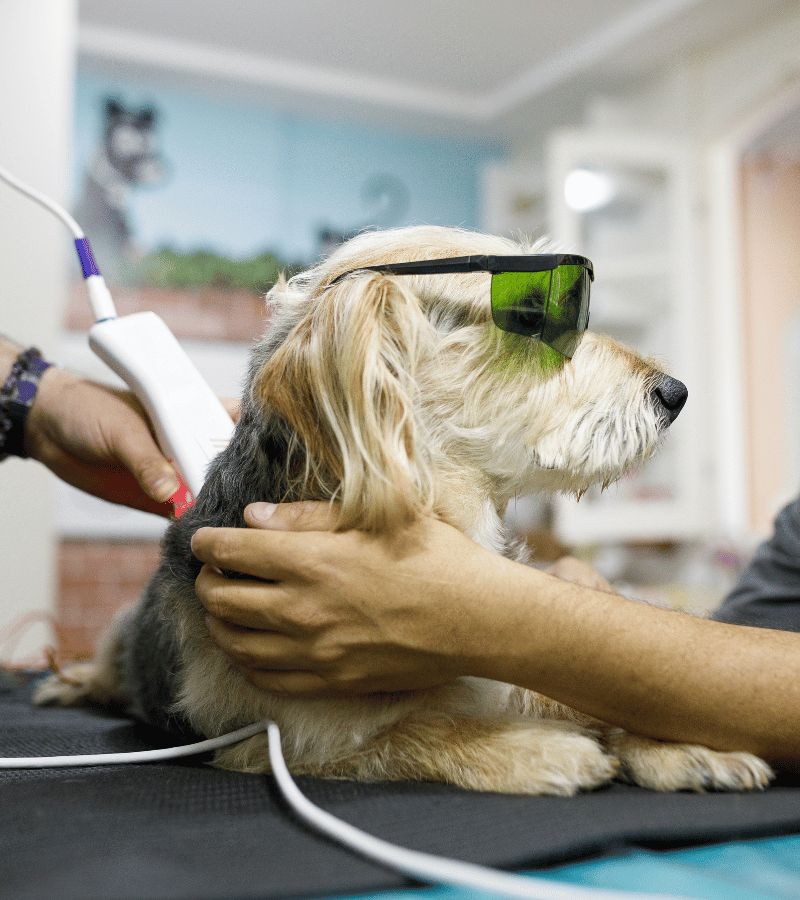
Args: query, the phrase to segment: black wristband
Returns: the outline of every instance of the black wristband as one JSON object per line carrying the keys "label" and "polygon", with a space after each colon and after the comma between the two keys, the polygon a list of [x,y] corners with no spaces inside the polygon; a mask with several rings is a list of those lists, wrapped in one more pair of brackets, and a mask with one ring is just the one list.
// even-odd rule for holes
{"label": "black wristband", "polygon": [[20,354],[12,366],[11,372],[0,390],[0,461],[9,455],[26,458],[24,443],[26,421],[35,398],[41,376],[52,364],[45,361],[38,349],[32,347]]}

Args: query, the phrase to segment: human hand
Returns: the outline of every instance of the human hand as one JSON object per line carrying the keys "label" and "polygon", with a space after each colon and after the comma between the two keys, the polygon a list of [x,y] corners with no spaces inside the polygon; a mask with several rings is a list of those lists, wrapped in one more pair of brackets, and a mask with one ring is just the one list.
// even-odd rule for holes
{"label": "human hand", "polygon": [[[479,663],[475,657],[487,604],[484,591],[491,591],[495,561],[509,562],[473,543],[459,531],[433,518],[422,518],[398,535],[378,536],[356,531],[334,533],[337,512],[328,503],[279,504],[271,515],[267,504],[252,504],[244,510],[248,529],[199,529],[194,536],[191,549],[204,564],[196,582],[196,594],[208,613],[206,621],[212,638],[255,686],[265,690],[300,695],[327,695],[420,689],[445,683],[460,675],[472,673]],[[249,575],[250,579],[227,579],[221,568]],[[474,590],[463,594],[465,579],[472,582]]]}
{"label": "human hand", "polygon": [[[102,385],[53,366],[42,375],[36,397],[26,422],[25,447],[29,456],[43,463],[60,478],[75,487],[108,501],[168,517],[173,508],[165,502],[179,489],[180,483],[175,470],[158,448],[146,413],[132,393]],[[233,416],[234,400],[225,404]]]}

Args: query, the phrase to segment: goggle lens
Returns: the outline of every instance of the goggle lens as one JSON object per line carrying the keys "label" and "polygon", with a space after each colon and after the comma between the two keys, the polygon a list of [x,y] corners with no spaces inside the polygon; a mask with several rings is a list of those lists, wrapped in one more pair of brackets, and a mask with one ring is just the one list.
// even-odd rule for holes
{"label": "goggle lens", "polygon": [[527,336],[539,338],[543,329],[550,291],[552,270],[538,272],[515,272],[493,273],[491,281],[491,303],[493,319],[498,328]]}
{"label": "goggle lens", "polygon": [[491,291],[492,316],[496,325],[503,330],[539,339],[566,357],[572,357],[588,324],[590,274],[583,265],[561,265],[553,269],[539,272],[502,272],[492,274]]}

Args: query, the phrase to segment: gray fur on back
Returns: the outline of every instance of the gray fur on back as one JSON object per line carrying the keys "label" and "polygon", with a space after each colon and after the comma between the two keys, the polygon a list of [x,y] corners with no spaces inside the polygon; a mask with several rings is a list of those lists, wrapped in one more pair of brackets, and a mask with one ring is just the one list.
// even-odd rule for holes
{"label": "gray fur on back", "polygon": [[[176,699],[179,670],[178,636],[181,622],[190,613],[203,614],[193,586],[202,565],[191,551],[191,537],[201,527],[244,527],[243,512],[246,505],[258,501],[278,502],[305,499],[290,482],[286,461],[290,431],[288,425],[273,411],[261,409],[250,396],[249,384],[284,336],[272,332],[253,352],[240,418],[229,446],[210,465],[205,483],[193,506],[170,524],[161,542],[161,563],[150,582],[140,603],[128,616],[125,623],[119,661],[122,671],[125,694],[132,699],[132,712],[151,724],[184,735],[192,732],[186,722],[171,711]],[[228,572],[229,577],[237,577],[237,573]]]}

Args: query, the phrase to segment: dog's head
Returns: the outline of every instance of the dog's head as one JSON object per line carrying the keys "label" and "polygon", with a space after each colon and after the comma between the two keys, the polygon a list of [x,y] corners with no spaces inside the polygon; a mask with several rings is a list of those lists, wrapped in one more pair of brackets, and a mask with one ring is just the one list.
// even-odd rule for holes
{"label": "dog's head", "polygon": [[500,512],[513,494],[538,490],[580,493],[594,483],[612,482],[652,453],[661,431],[673,420],[685,400],[685,388],[635,352],[606,337],[587,332],[571,360],[537,340],[501,331],[492,323],[488,272],[389,276],[361,270],[335,281],[360,266],[469,255],[543,252],[542,246],[523,247],[505,239],[444,228],[419,227],[363,234],[344,245],[324,263],[270,291],[271,329],[254,353],[249,394],[264,416],[282,416],[291,434],[288,465],[306,497],[335,498],[341,502],[341,526],[383,530],[404,524],[428,509],[470,533],[479,530],[478,519]]}

